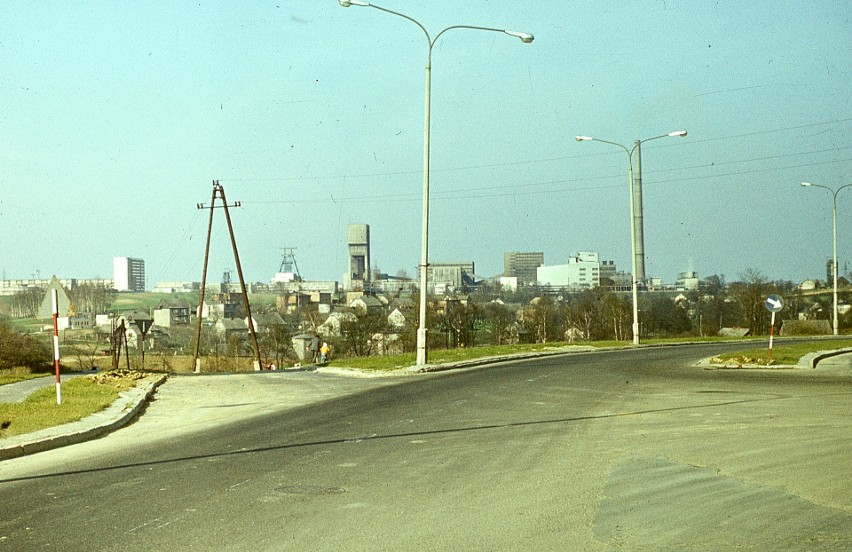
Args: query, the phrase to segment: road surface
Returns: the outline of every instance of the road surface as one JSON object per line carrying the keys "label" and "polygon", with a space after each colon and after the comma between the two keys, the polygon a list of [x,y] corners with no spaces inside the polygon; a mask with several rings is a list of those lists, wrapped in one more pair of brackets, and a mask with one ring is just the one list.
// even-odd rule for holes
{"label": "road surface", "polygon": [[156,399],[137,423],[100,440],[0,463],[0,492],[3,498],[0,550],[714,550],[852,550],[852,482],[848,476],[852,447],[852,371],[848,355],[821,363],[817,370],[706,370],[693,365],[724,345],[630,350],[551,357],[450,373],[378,379],[358,379],[311,373],[173,378],[159,389]]}

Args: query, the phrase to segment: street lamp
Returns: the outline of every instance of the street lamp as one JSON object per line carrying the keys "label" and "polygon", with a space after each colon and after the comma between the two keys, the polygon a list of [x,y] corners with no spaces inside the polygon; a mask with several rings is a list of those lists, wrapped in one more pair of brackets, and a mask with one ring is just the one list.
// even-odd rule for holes
{"label": "street lamp", "polygon": [[802,182],[800,186],[807,187],[817,187],[825,189],[833,194],[833,268],[832,266],[833,278],[833,334],[838,335],[839,324],[838,319],[838,273],[837,242],[837,194],[843,189],[852,186],[852,183],[833,189],[829,187],[808,182]]}
{"label": "street lamp", "polygon": [[438,38],[445,32],[452,29],[468,29],[497,32],[520,39],[524,43],[530,43],[535,39],[532,34],[501,29],[466,25],[456,25],[445,28],[432,37],[423,25],[415,19],[407,15],[379,6],[358,0],[339,0],[339,4],[343,7],[357,6],[362,7],[370,7],[409,20],[415,24],[424,32],[428,45],[425,84],[424,139],[423,168],[422,233],[420,273],[420,288],[419,323],[417,334],[417,355],[416,364],[421,367],[427,363],[427,334],[426,311],[428,252],[429,185],[430,171],[430,137],[431,67],[432,49]]}
{"label": "street lamp", "polygon": [[601,142],[617,146],[621,148],[627,153],[629,162],[630,215],[631,219],[631,264],[632,298],[633,321],[632,325],[633,339],[633,344],[637,346],[640,342],[639,337],[638,298],[637,265],[636,258],[636,230],[633,168],[633,154],[641,143],[661,138],[670,137],[683,137],[687,135],[687,130],[680,130],[642,140],[637,140],[631,149],[619,143],[600,139],[588,136],[576,136],[575,138],[578,142],[589,141],[594,141]]}

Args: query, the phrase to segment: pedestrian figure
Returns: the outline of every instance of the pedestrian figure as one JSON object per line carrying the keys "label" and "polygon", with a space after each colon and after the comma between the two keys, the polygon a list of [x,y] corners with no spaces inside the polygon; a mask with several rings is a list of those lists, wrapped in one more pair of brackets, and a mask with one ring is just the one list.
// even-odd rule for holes
{"label": "pedestrian figure", "polygon": [[316,364],[319,358],[319,353],[321,345],[321,341],[319,335],[315,333],[309,344],[309,349],[312,354],[312,363]]}
{"label": "pedestrian figure", "polygon": [[320,351],[320,362],[323,364],[327,363],[329,359],[331,349],[327,342],[323,342]]}

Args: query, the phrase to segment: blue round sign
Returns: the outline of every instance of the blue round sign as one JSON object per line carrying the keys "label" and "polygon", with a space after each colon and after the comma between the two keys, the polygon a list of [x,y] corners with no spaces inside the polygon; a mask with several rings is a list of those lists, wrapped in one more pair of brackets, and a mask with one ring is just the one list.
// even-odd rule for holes
{"label": "blue round sign", "polygon": [[777,312],[783,309],[783,300],[780,295],[772,294],[767,297],[765,303],[766,309],[770,312]]}

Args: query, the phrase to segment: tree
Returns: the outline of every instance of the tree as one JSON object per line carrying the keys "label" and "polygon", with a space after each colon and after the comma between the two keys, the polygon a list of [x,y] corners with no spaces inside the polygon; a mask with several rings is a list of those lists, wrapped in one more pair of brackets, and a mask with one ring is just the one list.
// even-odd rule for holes
{"label": "tree", "polygon": [[610,292],[605,292],[603,298],[602,313],[606,319],[607,325],[611,331],[613,338],[617,341],[629,339],[628,333],[631,327],[632,307],[630,302],[626,297]]}
{"label": "tree", "polygon": [[569,302],[566,315],[566,330],[573,328],[579,329],[586,340],[600,339],[607,336],[606,327],[606,317],[603,310],[604,304],[601,299],[602,288],[584,290],[571,296]]}
{"label": "tree", "polygon": [[475,303],[464,304],[459,301],[448,301],[443,313],[438,317],[440,326],[446,337],[446,348],[470,347],[475,345],[475,334],[476,324],[481,317],[481,311]]}
{"label": "tree", "polygon": [[658,295],[653,297],[645,313],[644,324],[644,328],[647,333],[658,336],[675,336],[684,334],[690,331],[691,327],[690,321],[686,309],[676,304],[671,298],[664,295]]}
{"label": "tree", "polygon": [[273,324],[266,329],[258,339],[258,346],[262,355],[267,363],[274,361],[276,365],[281,366],[283,362],[287,357],[292,345],[291,340],[292,336],[289,330],[285,324]]}
{"label": "tree", "polygon": [[768,320],[764,304],[766,297],[770,294],[775,292],[775,288],[759,270],[749,268],[741,277],[742,281],[730,283],[729,288],[731,296],[736,302],[740,309],[740,322],[743,327],[748,327],[754,336],[768,332]]}
{"label": "tree", "polygon": [[36,316],[45,294],[45,289],[38,287],[29,287],[12,295],[12,308],[13,316],[19,318],[31,318]]}
{"label": "tree", "polygon": [[547,343],[548,341],[561,340],[559,318],[556,306],[551,298],[545,294],[532,300],[529,305],[522,312],[522,324],[531,337],[534,343]]}
{"label": "tree", "polygon": [[68,293],[71,300],[78,312],[83,312],[102,313],[106,312],[115,300],[118,294],[116,290],[109,288],[102,284],[83,283]]}
{"label": "tree", "polygon": [[515,318],[512,312],[504,304],[493,302],[485,305],[483,312],[485,322],[490,327],[491,343],[495,345],[499,345],[510,342],[510,328],[514,325]]}
{"label": "tree", "polygon": [[341,331],[342,337],[341,344],[344,351],[359,357],[369,356],[373,353],[375,346],[374,335],[384,333],[387,329],[387,321],[385,317],[382,313],[373,313],[367,312],[360,315],[356,315],[355,319],[345,319],[341,321]]}
{"label": "tree", "polygon": [[82,372],[96,366],[96,361],[103,344],[108,339],[109,335],[97,330],[97,328],[92,331],[84,333],[82,343],[78,341],[75,345],[74,349],[79,368]]}

